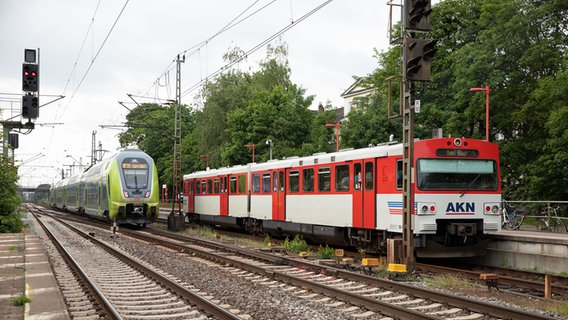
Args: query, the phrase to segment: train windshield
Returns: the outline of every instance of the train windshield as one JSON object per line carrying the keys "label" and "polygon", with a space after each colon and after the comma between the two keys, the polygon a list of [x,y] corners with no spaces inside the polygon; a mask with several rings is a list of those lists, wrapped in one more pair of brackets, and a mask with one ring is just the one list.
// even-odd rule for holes
{"label": "train windshield", "polygon": [[122,163],[122,167],[123,175],[126,186],[126,188],[131,189],[143,189],[147,188],[148,184],[149,170],[149,166],[146,160],[138,158],[126,158]]}
{"label": "train windshield", "polygon": [[419,159],[417,162],[417,187],[421,190],[460,190],[464,191],[477,190],[494,191],[498,189],[498,178],[496,161],[492,160],[472,159]]}

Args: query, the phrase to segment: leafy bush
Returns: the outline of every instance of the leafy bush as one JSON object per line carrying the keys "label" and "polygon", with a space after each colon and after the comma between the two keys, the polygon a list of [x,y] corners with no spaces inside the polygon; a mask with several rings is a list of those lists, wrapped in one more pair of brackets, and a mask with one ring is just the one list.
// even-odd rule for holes
{"label": "leafy bush", "polygon": [[289,238],[287,237],[283,245],[286,250],[289,251],[297,253],[304,252],[309,252],[310,249],[308,245],[305,240],[301,239],[300,235],[296,235],[292,241],[289,241]]}
{"label": "leafy bush", "polygon": [[20,295],[20,296],[13,300],[12,303],[13,306],[22,306],[26,304],[31,302],[31,299],[25,295]]}
{"label": "leafy bush", "polygon": [[325,249],[322,245],[319,246],[318,251],[318,256],[324,259],[330,259],[334,257],[335,256],[335,252],[334,248],[330,248],[326,243]]}

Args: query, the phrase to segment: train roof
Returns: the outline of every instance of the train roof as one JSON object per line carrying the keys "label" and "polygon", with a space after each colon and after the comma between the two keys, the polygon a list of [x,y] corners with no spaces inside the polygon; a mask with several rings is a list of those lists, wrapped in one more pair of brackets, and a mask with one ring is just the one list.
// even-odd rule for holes
{"label": "train roof", "polygon": [[189,178],[196,178],[233,173],[247,172],[250,168],[251,171],[260,171],[281,168],[286,168],[294,166],[305,166],[317,164],[322,164],[346,161],[357,159],[373,157],[377,157],[402,154],[401,143],[391,142],[393,143],[382,144],[365,148],[357,149],[346,149],[331,153],[317,153],[310,156],[299,157],[295,156],[277,160],[270,160],[266,162],[258,163],[250,163],[246,165],[237,165],[235,166],[196,172],[184,175],[184,179]]}

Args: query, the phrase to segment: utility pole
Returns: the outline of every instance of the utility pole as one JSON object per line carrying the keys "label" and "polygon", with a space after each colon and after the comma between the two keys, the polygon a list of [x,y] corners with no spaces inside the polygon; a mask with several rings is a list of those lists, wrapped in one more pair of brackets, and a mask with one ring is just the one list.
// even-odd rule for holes
{"label": "utility pole", "polygon": [[[185,220],[182,208],[182,199],[180,195],[181,185],[181,160],[182,156],[181,149],[181,63],[185,63],[185,55],[181,59],[179,53],[176,58],[176,99],[174,123],[174,143],[173,166],[173,184],[172,188],[174,194],[172,198],[173,199],[172,210],[168,218],[168,230],[173,231],[181,231],[185,229]],[[176,208],[175,210],[176,203],[178,206],[178,215],[175,214]]]}
{"label": "utility pole", "polygon": [[[413,219],[415,212],[415,196],[413,179],[414,169],[414,119],[419,103],[414,97],[415,91],[415,83],[420,82],[428,82],[430,78],[430,61],[436,50],[435,47],[436,41],[422,38],[430,29],[431,0],[403,0],[402,11],[402,20],[401,37],[390,42],[393,44],[401,44],[403,49],[402,70],[402,79],[400,83],[400,111],[396,116],[391,116],[391,82],[398,77],[388,77],[389,85],[389,118],[402,118],[403,126],[403,189],[402,246],[402,257],[407,273],[415,270]],[[392,7],[397,5],[390,1],[391,11],[392,17]],[[388,30],[393,30],[391,25]]]}

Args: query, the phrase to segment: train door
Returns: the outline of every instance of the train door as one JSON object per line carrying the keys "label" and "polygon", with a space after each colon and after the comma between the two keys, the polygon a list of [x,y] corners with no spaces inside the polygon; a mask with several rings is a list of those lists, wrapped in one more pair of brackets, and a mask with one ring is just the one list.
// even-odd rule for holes
{"label": "train door", "polygon": [[353,214],[352,219],[353,227],[374,229],[376,226],[376,214],[375,216],[376,199],[375,184],[376,186],[375,175],[375,159],[366,159],[362,160],[354,161],[353,166],[354,181],[353,196],[353,206],[352,210]]}
{"label": "train door", "polygon": [[228,176],[225,175],[220,177],[220,182],[219,180],[220,185],[219,189],[220,213],[221,216],[228,216],[229,212],[229,207],[228,203],[229,203],[228,182]]}
{"label": "train door", "polygon": [[272,207],[272,219],[276,221],[285,221],[285,178],[284,169],[278,169],[272,171]]}
{"label": "train door", "polygon": [[186,185],[187,203],[187,212],[190,213],[195,213],[195,186],[196,180],[194,179],[190,179],[185,181]]}

